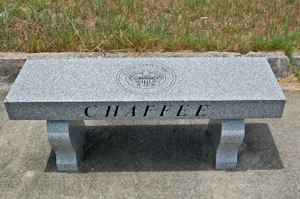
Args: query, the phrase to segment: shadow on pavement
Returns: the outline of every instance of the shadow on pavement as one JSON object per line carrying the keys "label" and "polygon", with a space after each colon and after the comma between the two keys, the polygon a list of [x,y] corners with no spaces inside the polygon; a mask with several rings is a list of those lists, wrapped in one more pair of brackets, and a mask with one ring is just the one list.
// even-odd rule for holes
{"label": "shadow on pavement", "polygon": [[[80,173],[95,172],[111,172],[168,171],[191,171],[214,170],[213,161],[207,134],[206,131],[207,125],[165,125],[123,126],[101,126],[89,127],[86,136],[85,143],[83,149],[83,155],[79,170]],[[270,131],[268,125],[264,123],[251,123],[246,125],[246,130],[244,142],[239,151],[237,169],[232,170],[228,172],[252,170],[263,170],[280,169],[284,168]],[[55,161],[55,154],[52,149],[45,171],[48,172],[57,172]]]}

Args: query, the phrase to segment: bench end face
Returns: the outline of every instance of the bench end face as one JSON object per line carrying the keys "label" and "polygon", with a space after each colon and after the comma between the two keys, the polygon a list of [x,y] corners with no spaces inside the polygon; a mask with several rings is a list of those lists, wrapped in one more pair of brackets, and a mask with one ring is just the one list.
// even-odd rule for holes
{"label": "bench end face", "polygon": [[102,103],[98,102],[63,103],[59,102],[54,103],[44,102],[37,103],[13,102],[5,102],[5,106],[9,117],[12,120],[142,120],[189,119],[236,119],[259,118],[282,118],[286,100],[270,100],[268,101],[231,101],[191,102],[133,102],[129,103],[107,102]]}

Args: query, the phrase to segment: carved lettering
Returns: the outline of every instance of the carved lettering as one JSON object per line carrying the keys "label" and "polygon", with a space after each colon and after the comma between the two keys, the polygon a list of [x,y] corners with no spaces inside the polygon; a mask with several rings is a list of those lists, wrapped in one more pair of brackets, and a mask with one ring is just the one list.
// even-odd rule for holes
{"label": "carved lettering", "polygon": [[197,111],[195,116],[205,116],[205,113],[204,113],[208,107],[208,105],[200,105]]}
{"label": "carved lettering", "polygon": [[180,115],[182,113],[180,112],[184,112],[187,110],[182,108],[185,106],[189,107],[189,105],[181,105],[177,114],[177,116],[182,116],[186,116],[186,114]]}
{"label": "carved lettering", "polygon": [[89,113],[89,109],[93,107],[97,109],[97,106],[88,106],[85,110],[84,112],[87,117],[93,117],[96,115],[90,115]]}
{"label": "carved lettering", "polygon": [[106,106],[102,107],[102,106],[91,105],[86,107],[84,111],[85,116],[91,118],[98,118],[100,119],[104,117],[108,118],[109,117],[116,117],[120,118],[125,117],[137,117],[135,116],[144,117],[149,117],[150,114],[152,119],[156,115],[157,118],[162,117],[170,118],[179,117],[186,117],[191,118],[195,117],[196,118],[207,117],[207,110],[209,107],[209,105],[183,104],[181,105],[176,105],[176,107],[172,105],[146,105],[136,108],[136,106],[128,106],[122,107],[114,105]]}
{"label": "carved lettering", "polygon": [[151,112],[152,109],[149,107],[154,107],[154,105],[150,106],[146,106],[146,108],[143,116],[146,117],[148,112]]}
{"label": "carved lettering", "polygon": [[135,115],[135,106],[131,107],[133,108],[124,116],[127,117],[130,113],[133,118]]}
{"label": "carved lettering", "polygon": [[[110,112],[111,106],[108,106],[106,114],[105,118],[106,117],[108,117]],[[113,117],[116,117],[118,112],[119,106],[116,106],[115,111]]]}
{"label": "carved lettering", "polygon": [[[164,116],[164,112],[167,112],[169,109],[168,110],[166,105],[164,105],[160,115],[162,118]],[[168,106],[171,107],[171,105]]]}

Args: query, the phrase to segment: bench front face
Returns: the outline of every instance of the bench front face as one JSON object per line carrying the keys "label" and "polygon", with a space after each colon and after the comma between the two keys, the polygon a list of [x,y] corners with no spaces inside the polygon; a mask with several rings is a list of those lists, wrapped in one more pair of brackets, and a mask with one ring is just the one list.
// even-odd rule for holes
{"label": "bench front face", "polygon": [[107,119],[233,119],[256,118],[272,118],[281,117],[285,103],[285,97],[266,59],[262,58],[124,58],[116,59],[83,59],[27,60],[4,102],[10,119],[27,120],[84,120]]}

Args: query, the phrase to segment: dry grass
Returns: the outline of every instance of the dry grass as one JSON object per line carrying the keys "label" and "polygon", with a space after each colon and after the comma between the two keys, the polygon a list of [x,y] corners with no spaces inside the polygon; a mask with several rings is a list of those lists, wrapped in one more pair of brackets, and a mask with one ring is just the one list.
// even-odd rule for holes
{"label": "dry grass", "polygon": [[286,89],[284,90],[295,91],[300,91],[300,82],[296,76],[297,75],[292,74],[294,75],[289,76],[288,78],[282,79],[278,79],[278,83],[281,85],[288,85],[288,87],[283,89]]}
{"label": "dry grass", "polygon": [[300,1],[296,0],[229,0],[225,1],[217,0],[114,0],[107,1],[100,0],[5,0],[0,2],[0,51],[44,52],[83,51],[87,52],[96,51],[176,51],[181,50],[204,51],[228,51],[245,53],[249,51],[268,51],[283,50],[289,55],[294,51],[300,49]]}
{"label": "dry grass", "polygon": [[283,89],[291,91],[300,91],[300,75],[295,66],[293,65],[291,66],[293,73],[292,75],[284,79],[277,79],[278,83],[282,86]]}

